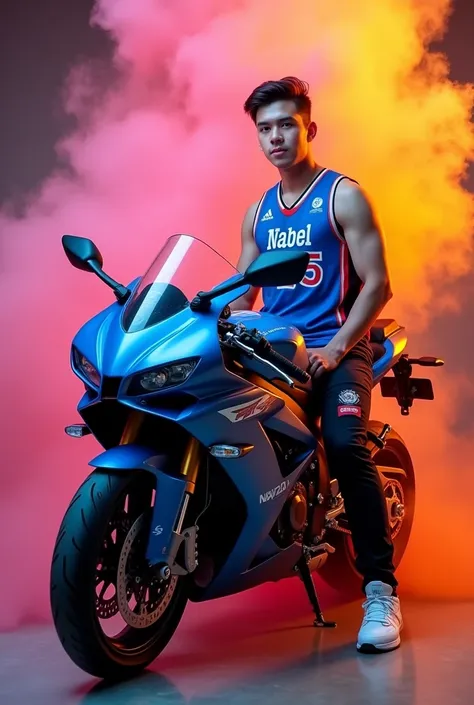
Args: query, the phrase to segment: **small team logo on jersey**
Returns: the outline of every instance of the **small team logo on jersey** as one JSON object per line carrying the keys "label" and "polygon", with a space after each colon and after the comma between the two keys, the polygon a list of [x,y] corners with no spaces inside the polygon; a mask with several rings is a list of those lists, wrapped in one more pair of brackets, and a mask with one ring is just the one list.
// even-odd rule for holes
{"label": "small team logo on jersey", "polygon": [[261,222],[267,221],[273,219],[273,216],[272,211],[270,208],[263,216],[261,219]]}
{"label": "small team logo on jersey", "polygon": [[310,213],[321,213],[322,211],[323,199],[319,197],[317,197],[313,199],[312,203],[312,207],[310,211]]}

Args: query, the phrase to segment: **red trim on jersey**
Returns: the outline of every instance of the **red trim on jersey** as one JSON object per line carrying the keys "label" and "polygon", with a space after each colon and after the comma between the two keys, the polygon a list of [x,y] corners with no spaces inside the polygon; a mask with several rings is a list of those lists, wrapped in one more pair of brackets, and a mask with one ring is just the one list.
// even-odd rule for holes
{"label": "red trim on jersey", "polygon": [[328,220],[331,226],[332,231],[340,242],[346,242],[342,236],[335,221],[335,209],[334,204],[335,196],[335,192],[338,185],[343,179],[348,178],[341,174],[333,183],[329,194],[327,206],[327,212]]}
{"label": "red trim on jersey", "polygon": [[282,200],[281,193],[281,180],[277,186],[277,202],[283,215],[290,216],[297,212],[300,207],[305,201],[313,189],[326,173],[328,170],[324,167],[320,173],[314,178],[294,203],[290,208],[286,207]]}
{"label": "red trim on jersey", "polygon": [[327,209],[328,221],[332,231],[340,243],[340,299],[339,304],[336,310],[336,319],[341,328],[346,319],[346,315],[343,309],[343,304],[349,288],[349,255],[347,243],[344,238],[340,234],[334,219],[335,212],[334,205],[335,192],[337,186],[346,176],[339,176],[334,182],[331,188],[328,200]]}
{"label": "red trim on jersey", "polygon": [[349,254],[347,244],[341,240],[340,247],[340,276],[341,292],[340,301],[336,311],[336,315],[339,325],[342,326],[346,319],[346,315],[343,309],[343,304],[349,288]]}

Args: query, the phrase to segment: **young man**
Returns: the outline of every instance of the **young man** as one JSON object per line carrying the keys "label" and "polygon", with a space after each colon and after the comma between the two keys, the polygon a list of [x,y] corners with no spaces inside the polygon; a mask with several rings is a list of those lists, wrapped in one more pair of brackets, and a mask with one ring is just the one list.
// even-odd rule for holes
{"label": "young man", "polygon": [[[366,446],[366,435],[371,401],[373,357],[367,334],[391,296],[383,236],[367,196],[356,182],[316,163],[310,149],[318,128],[311,118],[311,105],[307,84],[292,76],[276,81],[268,81],[257,87],[245,102],[244,109],[256,125],[261,150],[279,172],[280,180],[247,210],[242,227],[242,250],[237,269],[243,272],[261,251],[276,249],[309,251],[311,258],[305,278],[296,286],[263,289],[264,310],[288,319],[304,336],[309,356],[308,370],[312,376],[321,408],[322,433],[330,468],[337,477],[344,500],[357,557],[357,568],[363,577],[364,617],[357,641],[359,651],[387,651],[399,646],[402,621],[393,564],[393,551],[383,490],[377,471]],[[232,309],[252,309],[259,290],[253,289],[232,304]]]}

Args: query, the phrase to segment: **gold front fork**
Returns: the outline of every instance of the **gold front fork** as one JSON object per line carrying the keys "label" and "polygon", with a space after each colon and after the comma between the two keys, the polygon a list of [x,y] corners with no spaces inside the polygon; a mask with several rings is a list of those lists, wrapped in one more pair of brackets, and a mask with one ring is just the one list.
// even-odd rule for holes
{"label": "gold front fork", "polygon": [[181,473],[187,480],[185,491],[190,494],[194,493],[199,468],[200,454],[199,442],[192,436],[189,440],[185,451],[181,468]]}
{"label": "gold front fork", "polygon": [[133,443],[136,439],[140,428],[143,421],[144,416],[143,412],[132,410],[128,418],[123,431],[120,441],[120,445],[123,445]]}
{"label": "gold front fork", "polygon": [[[185,491],[190,494],[194,493],[196,483],[198,474],[200,458],[200,450],[199,443],[195,438],[191,437],[188,442],[185,451],[181,467],[181,474],[187,479]],[[136,440],[139,431],[144,417],[143,412],[136,411],[132,411],[125,425],[120,441],[120,445],[132,443]]]}

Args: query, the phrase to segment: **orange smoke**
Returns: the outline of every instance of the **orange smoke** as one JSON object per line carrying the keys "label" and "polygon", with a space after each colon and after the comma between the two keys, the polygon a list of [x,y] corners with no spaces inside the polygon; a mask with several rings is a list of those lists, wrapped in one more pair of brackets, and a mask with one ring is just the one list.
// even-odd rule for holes
{"label": "orange smoke", "polygon": [[[116,39],[115,65],[119,79],[107,86],[91,65],[80,66],[70,74],[64,108],[77,118],[78,128],[57,146],[69,169],[49,177],[29,200],[24,216],[16,219],[6,207],[0,217],[3,268],[0,293],[8,305],[2,308],[2,329],[12,332],[0,350],[1,369],[8,370],[1,392],[4,411],[2,464],[9,469],[0,498],[0,512],[14,541],[0,548],[0,562],[10,568],[0,615],[0,628],[49,616],[47,585],[52,546],[64,508],[88,470],[86,462],[98,450],[89,438],[78,444],[63,439],[63,426],[74,421],[74,409],[81,392],[68,367],[68,347],[73,334],[84,321],[111,301],[110,292],[89,275],[72,271],[61,252],[60,237],[65,231],[92,237],[103,252],[107,272],[126,283],[142,272],[163,242],[173,232],[189,232],[204,238],[235,263],[239,252],[239,229],[244,210],[278,177],[259,152],[255,129],[241,109],[246,96],[261,81],[293,74],[309,81],[319,130],[314,149],[319,162],[357,178],[373,198],[385,229],[395,296],[387,310],[406,325],[411,336],[428,331],[433,315],[460,306],[451,283],[470,268],[473,198],[460,184],[474,152],[474,137],[470,116],[473,103],[472,87],[454,84],[449,78],[446,57],[431,53],[428,45],[445,31],[450,7],[448,0],[340,0],[336,3],[263,0],[174,0],[98,0],[93,19]],[[452,374],[448,366],[432,374],[438,399],[433,403],[418,403],[409,419],[401,419],[395,402],[385,403],[375,396],[373,416],[392,423],[409,443],[417,467],[418,507],[412,545],[400,572],[402,587],[423,595],[474,595],[474,582],[469,561],[474,531],[469,519],[474,491],[470,443],[447,432],[460,389],[469,390],[473,383]],[[425,339],[416,354],[437,354]],[[30,581],[23,581],[25,555],[30,562]]]}

